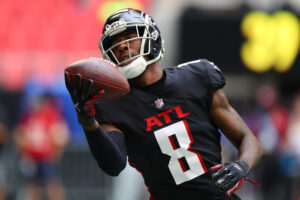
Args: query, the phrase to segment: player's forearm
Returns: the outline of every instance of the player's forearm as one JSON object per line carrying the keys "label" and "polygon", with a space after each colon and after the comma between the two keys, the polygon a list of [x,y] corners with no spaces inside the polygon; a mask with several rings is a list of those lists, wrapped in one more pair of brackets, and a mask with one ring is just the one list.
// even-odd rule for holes
{"label": "player's forearm", "polygon": [[222,130],[231,142],[235,145],[238,150],[238,159],[244,161],[249,165],[250,169],[253,169],[260,159],[262,155],[262,150],[260,145],[258,141],[246,124],[236,111],[231,107],[227,110],[227,118],[228,116],[227,122],[232,121],[224,126],[227,127]]}
{"label": "player's forearm", "polygon": [[250,130],[238,113],[229,104],[225,94],[219,89],[214,95],[211,110],[211,115],[218,128],[222,131],[231,142],[239,151],[239,159],[244,161],[248,164],[251,169],[255,166],[261,157],[262,151],[259,143]]}
{"label": "player's forearm", "polygon": [[229,140],[235,145],[238,150],[238,159],[244,161],[249,165],[250,169],[253,169],[260,159],[262,155],[262,150],[260,144],[256,138],[243,120],[235,110],[231,107],[230,106],[229,113],[230,117],[231,115],[231,120],[234,120],[231,122],[232,126],[232,127],[226,130],[230,129]]}
{"label": "player's forearm", "polygon": [[243,160],[244,161],[249,165],[250,169],[253,169],[260,159],[262,155],[262,150],[261,146],[257,140],[252,133],[247,133],[242,140],[238,149],[239,155],[239,160]]}
{"label": "player's forearm", "polygon": [[97,130],[89,131],[85,129],[85,133],[91,152],[93,156],[96,160],[99,166],[103,171],[112,176],[116,176],[125,168],[127,161],[127,156],[126,147],[125,143],[124,136],[117,132],[118,131],[113,131],[106,134],[99,124]]}

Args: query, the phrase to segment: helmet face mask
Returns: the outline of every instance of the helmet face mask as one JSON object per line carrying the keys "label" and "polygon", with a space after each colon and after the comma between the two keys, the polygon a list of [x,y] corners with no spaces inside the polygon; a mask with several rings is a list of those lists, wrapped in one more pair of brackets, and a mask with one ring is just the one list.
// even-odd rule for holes
{"label": "helmet face mask", "polygon": [[[152,40],[154,39],[150,37],[150,33],[148,29],[143,28],[143,33],[145,30],[145,34],[141,35],[140,32],[141,32],[141,28],[137,27],[132,27],[137,35],[138,36],[134,37],[124,40],[112,45],[108,45],[111,46],[107,48],[104,52],[108,57],[107,58],[114,62],[117,66],[121,66],[125,63],[132,60],[136,59],[138,57],[142,56],[146,56],[150,54],[150,44],[152,43],[147,41],[148,40]],[[114,53],[113,53],[115,49],[123,43],[125,43],[129,52],[129,58],[124,60],[118,60],[118,59]],[[144,40],[146,41],[145,44],[143,46],[141,43],[141,48],[144,47],[144,49],[140,49],[140,51],[138,55],[133,55],[131,52],[130,46],[130,42],[134,41],[135,40],[139,40],[143,41]],[[129,27],[126,31],[131,30],[131,27]],[[114,39],[114,37],[112,37],[111,41],[115,40]],[[142,36],[145,35],[147,36]]]}
{"label": "helmet face mask", "polygon": [[[101,38],[99,42],[99,47],[103,58],[111,61],[116,64],[119,69],[124,68],[120,71],[126,71],[124,64],[131,63],[137,59],[139,59],[139,66],[142,62],[145,67],[137,67],[139,71],[129,77],[125,74],[128,78],[133,78],[139,75],[145,70],[147,66],[161,59],[164,51],[163,42],[161,38],[159,30],[152,18],[148,15],[140,11],[132,9],[123,9],[111,15],[107,20],[104,26],[103,32]],[[124,43],[127,45],[129,56],[123,60],[119,60],[114,53],[115,48]],[[131,31],[134,30],[137,36],[129,38],[112,45],[112,41],[120,34],[126,31]],[[130,51],[130,42],[136,40],[141,40],[140,51],[138,55],[133,55]],[[130,66],[131,71],[134,71],[134,66]]]}

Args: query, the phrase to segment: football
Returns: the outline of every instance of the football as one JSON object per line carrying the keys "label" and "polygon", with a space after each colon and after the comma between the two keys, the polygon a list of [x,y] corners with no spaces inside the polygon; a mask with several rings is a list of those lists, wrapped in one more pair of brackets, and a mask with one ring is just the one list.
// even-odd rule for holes
{"label": "football", "polygon": [[75,76],[79,73],[82,77],[81,82],[81,88],[83,88],[86,83],[89,79],[93,80],[93,84],[88,97],[91,97],[101,90],[104,92],[103,96],[98,101],[108,101],[120,98],[125,95],[130,91],[130,87],[127,79],[114,64],[106,60],[98,58],[90,58],[88,59],[83,59],[75,62],[69,65],[65,70],[68,74],[72,85],[74,85]]}

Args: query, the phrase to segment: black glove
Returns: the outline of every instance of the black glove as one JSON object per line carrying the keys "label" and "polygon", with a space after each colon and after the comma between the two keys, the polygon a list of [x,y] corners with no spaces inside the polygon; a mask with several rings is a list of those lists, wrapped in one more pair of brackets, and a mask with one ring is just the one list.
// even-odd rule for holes
{"label": "black glove", "polygon": [[248,164],[243,161],[239,160],[238,161],[222,164],[216,165],[210,168],[213,172],[212,174],[212,178],[215,182],[218,187],[223,191],[227,191],[228,196],[229,196],[242,186],[243,182],[246,180],[248,175],[250,171]]}
{"label": "black glove", "polygon": [[88,99],[89,93],[91,89],[93,82],[90,78],[83,87],[82,89],[81,86],[81,75],[79,74],[78,73],[75,77],[74,86],[73,88],[69,77],[69,76],[67,72],[65,72],[65,83],[73,101],[77,114],[79,123],[84,127],[92,126],[95,122],[95,114],[94,103],[100,98],[104,91],[100,91],[96,94],[90,99]]}

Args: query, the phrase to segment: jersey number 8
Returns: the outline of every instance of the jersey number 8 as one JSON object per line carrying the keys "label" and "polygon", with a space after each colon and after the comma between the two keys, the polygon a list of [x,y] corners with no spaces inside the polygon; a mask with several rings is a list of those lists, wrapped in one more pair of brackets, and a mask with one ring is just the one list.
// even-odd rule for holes
{"label": "jersey number 8", "polygon": [[[199,153],[192,150],[190,150],[193,140],[187,122],[183,120],[158,130],[154,132],[154,134],[162,152],[163,153],[168,155],[171,157],[168,166],[173,177],[177,185],[190,180],[206,172],[205,166]],[[179,146],[175,146],[173,139],[175,135]],[[185,160],[186,165],[183,164]],[[189,165],[186,167],[184,166]]]}

